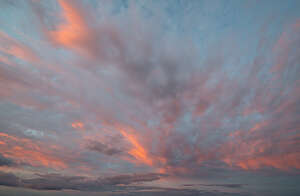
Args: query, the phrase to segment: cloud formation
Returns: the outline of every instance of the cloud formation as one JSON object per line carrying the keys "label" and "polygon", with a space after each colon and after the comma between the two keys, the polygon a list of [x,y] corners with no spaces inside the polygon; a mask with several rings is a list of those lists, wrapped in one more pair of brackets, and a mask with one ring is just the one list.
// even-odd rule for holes
{"label": "cloud formation", "polygon": [[[9,167],[11,173],[2,173],[2,185],[24,187],[44,190],[92,190],[100,187],[121,188],[137,183],[153,183],[165,175],[186,179],[216,179],[230,176],[275,174],[298,175],[300,168],[299,123],[300,95],[299,82],[300,26],[296,0],[288,2],[289,8],[274,3],[272,10],[266,1],[259,4],[231,2],[227,4],[211,1],[180,3],[164,2],[158,5],[155,1],[145,2],[141,1],[85,2],[73,0],[60,0],[50,2],[34,1],[15,3],[2,2],[4,23],[0,25],[0,168]],[[223,188],[243,189],[242,182],[225,183],[208,183]],[[240,18],[236,16],[236,10],[242,10]],[[13,20],[8,20],[8,13],[13,13]],[[31,18],[30,23],[23,18]],[[134,173],[147,173],[140,176]],[[45,174],[49,172],[61,175]]]}
{"label": "cloud formation", "polygon": [[28,179],[20,178],[11,173],[0,172],[0,185],[10,186],[17,187],[23,187],[32,189],[43,190],[62,190],[66,189],[73,190],[81,190],[85,191],[89,190],[102,191],[116,189],[126,189],[126,187],[122,188],[122,186],[117,185],[127,185],[135,183],[151,181],[157,180],[164,176],[164,175],[152,173],[142,174],[124,175],[114,176],[112,177],[91,179],[86,177],[80,176],[64,176],[57,174],[40,174],[35,178]]}

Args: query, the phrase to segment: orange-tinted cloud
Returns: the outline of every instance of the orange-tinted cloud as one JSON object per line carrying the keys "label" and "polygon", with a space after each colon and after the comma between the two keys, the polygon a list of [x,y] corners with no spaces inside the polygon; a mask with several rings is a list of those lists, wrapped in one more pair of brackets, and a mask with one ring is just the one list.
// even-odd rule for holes
{"label": "orange-tinted cloud", "polygon": [[247,132],[248,131],[238,131],[234,132],[230,135],[231,141],[221,146],[220,153],[222,153],[223,161],[230,166],[234,166],[239,167],[246,170],[254,170],[261,169],[267,167],[271,167],[283,170],[296,169],[300,169],[300,153],[296,151],[299,146],[297,143],[298,135],[291,136],[287,138],[276,139],[276,136],[272,136],[275,138],[264,138],[259,135],[263,134],[261,124],[267,125],[267,122],[257,124]]}
{"label": "orange-tinted cloud", "polygon": [[78,49],[78,44],[83,43],[85,42],[89,35],[89,31],[86,29],[88,28],[83,18],[82,14],[70,1],[60,0],[59,3],[62,8],[62,13],[65,20],[65,23],[61,24],[56,31],[50,32],[50,35],[52,39],[53,40],[57,43],[69,48]]}
{"label": "orange-tinted cloud", "polygon": [[132,146],[132,147],[128,153],[133,156],[136,160],[140,161],[140,162],[145,164],[151,166],[153,165],[153,161],[150,156],[146,149],[140,144],[135,134],[133,133],[128,133],[128,130],[120,130],[121,134],[129,141]]}
{"label": "orange-tinted cloud", "polygon": [[81,122],[74,122],[70,125],[74,128],[77,129],[83,129],[84,128],[84,124]]}
{"label": "orange-tinted cloud", "polygon": [[[0,51],[7,55],[11,55],[12,56],[31,63],[35,63],[39,61],[39,59],[34,51],[28,46],[12,38],[3,32],[0,31],[0,41],[1,45],[0,47]],[[11,62],[6,58],[2,58],[3,61],[9,64],[11,64]]]}
{"label": "orange-tinted cloud", "polygon": [[1,153],[7,157],[12,159],[16,162],[20,164],[28,164],[32,166],[39,166],[53,168],[58,169],[67,168],[66,163],[61,159],[55,156],[51,150],[55,151],[52,146],[46,148],[46,146],[41,146],[37,144],[37,142],[32,141],[28,139],[21,138],[4,133],[0,131],[0,140],[2,143],[0,150]]}
{"label": "orange-tinted cloud", "polygon": [[236,162],[236,165],[241,168],[247,170],[251,169],[254,170],[260,169],[266,167],[272,167],[278,169],[284,170],[288,170],[292,168],[296,169],[300,169],[299,159],[300,153],[291,153],[284,155],[286,154],[271,156],[264,156],[247,159]]}
{"label": "orange-tinted cloud", "polygon": [[273,51],[276,55],[275,62],[271,70],[274,72],[278,72],[282,71],[282,69],[288,67],[286,66],[291,66],[292,61],[293,62],[292,58],[295,58],[298,54],[290,55],[297,51],[297,48],[300,40],[298,35],[300,32],[300,25],[299,19],[292,25],[288,26],[288,28],[283,32],[275,45],[273,49]]}

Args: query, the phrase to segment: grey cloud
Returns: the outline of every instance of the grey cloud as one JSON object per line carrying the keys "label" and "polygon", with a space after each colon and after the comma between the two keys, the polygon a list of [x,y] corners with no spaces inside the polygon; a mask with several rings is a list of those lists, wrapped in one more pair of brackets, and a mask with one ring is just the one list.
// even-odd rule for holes
{"label": "grey cloud", "polygon": [[154,196],[152,195],[159,196],[249,196],[252,194],[244,193],[233,193],[214,191],[205,191],[189,189],[174,189],[176,190],[171,190],[153,191],[135,192],[127,194],[123,194],[121,195],[130,196]]}
{"label": "grey cloud", "polygon": [[139,175],[141,174],[125,175],[121,175],[113,177],[103,179],[105,180],[103,181],[109,184],[115,185],[122,184],[130,184],[138,182],[154,181],[166,176],[166,175],[154,173],[147,173],[149,174],[145,174]]}
{"label": "grey cloud", "polygon": [[123,151],[119,149],[111,147],[98,141],[90,140],[88,141],[87,142],[87,148],[90,150],[94,151],[107,155],[111,156],[114,155],[122,153]]}
{"label": "grey cloud", "polygon": [[200,184],[198,185],[205,186],[220,187],[235,188],[241,188],[245,186],[247,184]]}
{"label": "grey cloud", "polygon": [[[188,188],[167,188],[148,186],[136,186],[128,185],[132,183],[156,180],[162,175],[157,174],[127,175],[117,176],[108,178],[88,179],[87,177],[77,176],[63,176],[56,174],[37,175],[39,177],[32,179],[23,179],[18,177],[11,173],[0,172],[0,185],[14,187],[20,187],[32,189],[36,190],[40,190],[41,192],[34,192],[39,195],[43,195],[43,190],[55,190],[58,192],[52,192],[53,195],[61,195],[59,191],[67,189],[76,190],[79,192],[72,192],[72,195],[81,195],[83,190],[86,194],[91,192],[88,191],[93,191],[119,196],[117,195],[128,196],[150,196],[154,195],[171,196],[195,196],[193,195],[202,196],[223,196],[227,195],[234,196],[247,196],[251,194],[243,193],[229,193],[217,191],[207,191]],[[117,186],[121,184],[125,184],[129,186]],[[25,190],[26,194],[30,191]],[[66,192],[63,194],[68,195],[68,193]],[[2,196],[1,187],[0,192]]]}
{"label": "grey cloud", "polygon": [[0,185],[9,186],[15,187],[19,187],[20,185],[20,179],[18,177],[11,173],[7,173],[0,171]]}
{"label": "grey cloud", "polygon": [[5,157],[0,153],[0,166],[11,166],[15,165],[14,161],[10,159]]}
{"label": "grey cloud", "polygon": [[122,175],[110,177],[102,178],[100,177],[95,179],[81,176],[64,176],[57,174],[37,174],[37,178],[27,179],[20,178],[15,175],[11,173],[0,172],[0,185],[8,186],[21,187],[39,190],[66,190],[64,189],[73,190],[80,190],[85,191],[92,190],[96,191],[115,190],[121,190],[125,187],[118,185],[129,185],[135,183],[140,182],[155,181],[165,176],[161,174],[152,173],[142,174]]}

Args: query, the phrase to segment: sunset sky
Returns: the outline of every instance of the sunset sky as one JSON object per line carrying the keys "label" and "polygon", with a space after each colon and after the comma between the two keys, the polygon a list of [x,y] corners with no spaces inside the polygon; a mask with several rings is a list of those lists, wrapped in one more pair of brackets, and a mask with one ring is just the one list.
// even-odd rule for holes
{"label": "sunset sky", "polygon": [[182,196],[300,196],[300,0],[294,0],[88,0],[0,0],[0,196],[7,196]]}

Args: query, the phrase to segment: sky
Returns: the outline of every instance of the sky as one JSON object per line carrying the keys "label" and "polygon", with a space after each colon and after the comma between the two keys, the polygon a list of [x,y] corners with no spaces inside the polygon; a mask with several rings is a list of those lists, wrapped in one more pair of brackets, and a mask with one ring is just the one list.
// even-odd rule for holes
{"label": "sky", "polygon": [[31,196],[150,196],[154,195],[175,196],[300,196],[300,1],[295,0],[132,0],[0,0],[0,196],[18,195]]}

